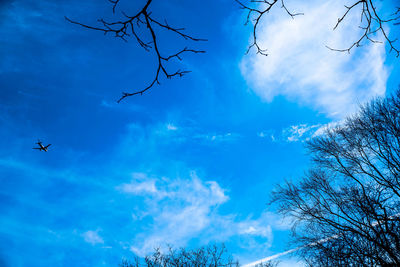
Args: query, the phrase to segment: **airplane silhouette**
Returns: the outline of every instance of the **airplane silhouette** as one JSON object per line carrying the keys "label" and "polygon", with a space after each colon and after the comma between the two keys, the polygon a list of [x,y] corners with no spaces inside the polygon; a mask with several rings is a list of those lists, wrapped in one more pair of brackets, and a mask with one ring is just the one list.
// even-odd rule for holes
{"label": "airplane silhouette", "polygon": [[40,146],[36,148],[32,148],[35,149],[37,149],[41,151],[47,152],[48,151],[48,147],[52,144],[49,144],[45,146],[44,147],[42,143],[39,139],[38,142],[36,144]]}

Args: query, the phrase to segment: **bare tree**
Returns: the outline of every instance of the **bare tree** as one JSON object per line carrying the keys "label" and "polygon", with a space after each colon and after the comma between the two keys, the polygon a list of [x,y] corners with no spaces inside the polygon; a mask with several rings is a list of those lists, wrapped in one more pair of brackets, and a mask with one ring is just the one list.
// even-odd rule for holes
{"label": "bare tree", "polygon": [[[212,245],[206,246],[196,249],[190,250],[183,248],[175,250],[170,246],[165,254],[160,249],[156,249],[152,255],[147,256],[142,259],[136,257],[132,262],[125,259],[121,261],[120,267],[234,267],[238,267],[239,265],[238,261],[233,260],[231,256],[228,253],[226,248],[223,244],[219,245]],[[276,263],[272,262],[268,262],[257,265],[257,267],[275,267]]]}
{"label": "bare tree", "polygon": [[[400,20],[400,7],[397,7],[389,17],[382,17],[379,13],[376,4],[377,0],[352,0],[350,5],[346,6],[346,11],[338,20],[333,29],[334,30],[340,25],[350,12],[355,11],[360,7],[360,23],[356,26],[362,29],[362,33],[349,47],[342,49],[333,48],[326,46],[331,50],[343,52],[349,52],[355,47],[360,47],[365,40],[375,43],[380,42],[372,38],[378,32],[380,32],[390,47],[390,52],[394,52],[397,57],[399,56],[400,52],[399,47],[395,46],[396,39],[391,39],[385,26],[389,24],[398,25]],[[234,0],[239,4],[241,8],[247,11],[247,19],[245,25],[252,21],[253,25],[252,37],[253,39],[252,43],[249,47],[248,51],[253,47],[257,50],[256,52],[262,55],[267,55],[267,49],[261,47],[257,40],[257,29],[262,18],[271,11],[274,7],[279,6],[285,10],[287,14],[293,18],[298,15],[303,15],[303,13],[295,13],[290,11],[283,0],[249,0],[245,1],[239,0]]]}
{"label": "bare tree", "polygon": [[227,254],[227,248],[223,245],[209,245],[211,246],[202,247],[198,249],[190,250],[182,248],[178,250],[174,250],[170,246],[167,253],[162,253],[160,249],[156,249],[153,254],[142,259],[136,257],[132,263],[124,259],[120,266],[122,267],[137,267],[141,266],[152,267],[160,266],[167,267],[179,267],[183,266],[210,267],[208,266],[220,267],[224,266],[228,267],[239,266],[237,261],[233,261],[232,257]]}
{"label": "bare tree", "polygon": [[[141,95],[155,85],[160,83],[160,76],[164,76],[168,79],[175,77],[181,77],[191,71],[178,69],[174,71],[168,70],[168,63],[173,60],[182,60],[183,55],[187,53],[203,53],[206,51],[185,47],[180,49],[174,53],[166,54],[162,53],[162,46],[159,42],[159,30],[169,31],[173,33],[178,37],[183,38],[184,40],[197,42],[200,41],[207,41],[204,39],[196,38],[184,32],[184,28],[179,28],[170,26],[166,19],[159,18],[152,15],[151,8],[153,0],[143,0],[143,5],[137,13],[128,15],[123,10],[121,13],[123,17],[114,21],[107,21],[102,18],[98,19],[100,26],[93,26],[76,21],[66,17],[64,18],[71,23],[79,25],[88,29],[102,32],[105,34],[111,34],[115,37],[126,41],[132,37],[137,43],[142,48],[147,52],[153,52],[157,58],[157,66],[155,72],[154,77],[145,88],[131,92],[123,92],[118,103],[127,97],[139,94]],[[120,0],[108,0],[112,5],[113,12],[115,15]],[[146,33],[148,38],[145,37]]]}
{"label": "bare tree", "polygon": [[294,241],[303,247],[300,252],[310,265],[323,266],[400,266],[400,89],[394,95],[386,99],[377,99],[362,107],[358,114],[350,118],[342,125],[325,131],[325,134],[314,138],[308,142],[308,148],[312,156],[313,165],[306,175],[297,183],[288,182],[273,193],[272,202],[278,205],[278,209],[282,214],[292,217],[295,223],[293,230]]}

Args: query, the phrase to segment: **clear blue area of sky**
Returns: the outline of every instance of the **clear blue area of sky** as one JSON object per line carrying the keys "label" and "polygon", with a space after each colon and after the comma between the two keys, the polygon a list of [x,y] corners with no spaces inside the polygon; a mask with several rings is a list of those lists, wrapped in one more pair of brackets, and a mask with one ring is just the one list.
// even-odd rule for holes
{"label": "clear blue area of sky", "polygon": [[[129,249],[146,230],[146,223],[152,224],[151,218],[137,222],[131,216],[136,211],[149,206],[117,188],[123,184],[129,184],[133,173],[144,173],[151,177],[190,179],[190,173],[194,171],[202,182],[215,181],[230,199],[217,207],[220,216],[234,216],[236,221],[259,218],[266,210],[270,192],[277,184],[289,179],[298,179],[308,167],[309,161],[303,142],[287,142],[283,131],[294,125],[322,125],[332,121],[322,113],[281,96],[266,103],[250,89],[242,75],[239,66],[248,45],[250,29],[243,26],[244,14],[232,0],[207,1],[154,1],[152,12],[166,18],[171,25],[184,26],[189,34],[209,40],[188,45],[206,50],[205,54],[187,55],[178,67],[190,69],[191,73],[180,79],[165,80],[142,96],[129,97],[119,104],[115,103],[122,91],[133,91],[144,87],[154,74],[155,60],[153,53],[146,53],[132,39],[127,42],[67,23],[65,16],[93,25],[98,17],[112,18],[110,4],[106,1],[5,0],[0,2],[0,216],[0,266],[116,266],[123,257],[132,257],[133,253]],[[288,230],[273,230],[273,238],[255,237],[252,242],[261,247],[258,251],[239,244],[242,236],[234,234],[208,237],[206,242],[225,242],[232,253],[242,260],[253,260],[287,249]],[[388,56],[388,62],[392,66],[388,81],[387,93],[397,88],[399,81],[398,59]],[[200,230],[177,245],[199,246],[204,244]],[[165,34],[161,40],[163,49],[173,49],[179,44],[173,35]],[[52,144],[48,153],[32,150],[38,138]],[[85,234],[89,231],[97,233],[101,239],[85,240]]]}

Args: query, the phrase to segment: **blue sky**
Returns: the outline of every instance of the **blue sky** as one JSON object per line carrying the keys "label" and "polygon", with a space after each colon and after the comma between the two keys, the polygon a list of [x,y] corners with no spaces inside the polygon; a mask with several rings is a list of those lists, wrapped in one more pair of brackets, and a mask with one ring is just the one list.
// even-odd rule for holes
{"label": "blue sky", "polygon": [[[116,266],[121,259],[150,253],[154,247],[167,245],[195,247],[215,242],[224,242],[231,253],[244,264],[291,248],[288,242],[290,222],[283,220],[267,204],[271,190],[286,179],[297,180],[310,164],[303,143],[329,124],[338,122],[356,110],[357,105],[377,96],[385,96],[397,88],[400,82],[398,59],[381,44],[366,44],[346,55],[325,49],[325,44],[344,46],[358,31],[344,26],[334,32],[330,31],[344,7],[338,0],[316,5],[288,2],[295,10],[304,11],[305,16],[291,20],[279,7],[262,21],[259,33],[260,42],[271,52],[268,58],[246,52],[252,28],[243,26],[245,15],[232,0],[204,1],[155,1],[152,8],[153,13],[166,18],[171,25],[184,26],[189,33],[209,41],[192,44],[197,48],[206,50],[207,54],[187,55],[180,64],[193,72],[181,79],[161,80],[161,84],[142,96],[131,97],[117,104],[121,92],[144,87],[154,72],[154,54],[145,53],[133,40],[126,42],[67,23],[64,15],[89,24],[99,17],[112,17],[111,6],[107,1],[55,1],[8,0],[0,2],[0,86],[2,94],[0,107],[0,266]],[[52,145],[47,154],[32,149],[38,138]],[[163,48],[170,49],[177,45],[173,36],[165,35]],[[121,0],[122,8],[133,11],[136,6],[129,6]],[[392,37],[398,33],[398,26],[390,30]],[[354,15],[349,17],[349,23],[358,18]]]}

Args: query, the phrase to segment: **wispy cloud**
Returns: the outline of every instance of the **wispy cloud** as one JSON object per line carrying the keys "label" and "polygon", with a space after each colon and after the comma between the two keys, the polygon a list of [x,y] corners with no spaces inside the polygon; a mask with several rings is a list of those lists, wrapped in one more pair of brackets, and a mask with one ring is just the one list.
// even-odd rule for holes
{"label": "wispy cloud", "polygon": [[316,136],[323,135],[326,129],[335,127],[339,125],[345,121],[344,120],[337,121],[325,124],[314,124],[302,123],[290,126],[283,129],[279,132],[269,131],[264,131],[257,133],[257,137],[264,138],[269,137],[272,142],[303,142],[308,140]]}
{"label": "wispy cloud", "polygon": [[285,140],[289,142],[296,142],[302,140],[306,140],[313,136],[313,135],[321,126],[320,124],[314,125],[302,124],[298,124],[300,125],[293,125],[287,128],[282,131],[282,134]]}
{"label": "wispy cloud", "polygon": [[[139,111],[143,112],[143,108],[141,106],[133,104],[131,104],[128,106],[124,106],[120,105],[115,101],[102,100],[100,103],[100,106],[109,109],[114,109],[118,110],[122,112],[126,112]],[[86,92],[96,96],[98,95],[91,93],[93,92]]]}
{"label": "wispy cloud", "polygon": [[[182,125],[178,123],[174,122],[169,122],[167,123],[161,123],[154,125],[152,125],[146,129],[147,133],[146,132],[147,138],[160,141],[165,140],[169,142],[175,142],[179,143],[188,142],[200,142],[205,145],[210,144],[216,144],[220,143],[233,142],[238,140],[241,136],[240,134],[232,132],[225,132],[202,129],[192,125]],[[131,124],[129,128],[134,132],[137,130],[144,130],[140,125]]]}
{"label": "wispy cloud", "polygon": [[173,125],[175,124],[168,123],[167,126],[167,130],[171,131],[175,131],[178,130],[177,126]]}
{"label": "wispy cloud", "polygon": [[250,87],[265,101],[272,101],[276,95],[282,95],[303,105],[307,105],[333,118],[342,118],[355,110],[358,104],[366,101],[377,95],[384,95],[386,88],[386,83],[388,72],[384,64],[385,58],[385,45],[366,43],[363,47],[352,50],[351,54],[327,50],[326,45],[336,48],[346,47],[351,41],[356,39],[360,30],[354,26],[359,24],[359,17],[357,12],[350,13],[347,19],[337,30],[331,31],[339,17],[345,12],[344,1],[331,0],[322,2],[314,0],[300,3],[288,0],[287,6],[294,10],[304,12],[305,16],[298,16],[293,20],[281,10],[267,15],[259,28],[258,37],[259,43],[268,49],[269,56],[251,55],[245,56],[241,63],[241,70]]}
{"label": "wispy cloud", "polygon": [[204,244],[211,241],[226,241],[235,236],[240,236],[244,239],[252,240],[256,237],[261,238],[264,247],[268,247],[272,241],[272,223],[278,221],[277,217],[273,218],[270,213],[264,213],[257,219],[249,218],[242,220],[238,220],[236,214],[220,214],[218,207],[230,200],[225,190],[215,181],[202,181],[193,170],[188,179],[178,178],[170,179],[165,177],[159,178],[150,177],[144,173],[134,174],[131,184],[124,184],[116,188],[121,192],[143,198],[145,206],[141,208],[143,216],[132,216],[138,221],[151,219],[152,224],[135,237],[130,248],[134,253],[142,256],[150,252],[156,247],[163,247],[168,244],[176,246],[184,246],[194,238],[200,238]]}
{"label": "wispy cloud", "polygon": [[263,138],[267,136],[266,133],[262,132],[258,132],[257,135],[259,137]]}
{"label": "wispy cloud", "polygon": [[193,136],[194,139],[198,139],[206,141],[210,141],[214,143],[219,142],[227,142],[234,141],[240,138],[240,135],[236,133],[232,133],[228,132],[229,133],[213,133],[201,134],[197,134]]}
{"label": "wispy cloud", "polygon": [[84,239],[84,241],[93,245],[99,244],[103,244],[104,242],[103,238],[98,234],[99,230],[94,231],[90,230],[83,233],[82,236]]}

